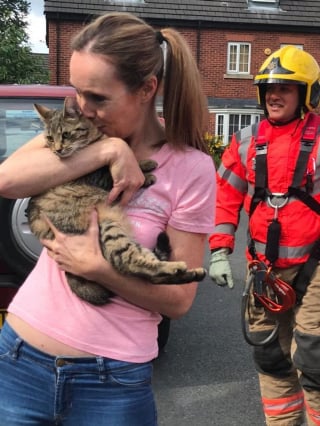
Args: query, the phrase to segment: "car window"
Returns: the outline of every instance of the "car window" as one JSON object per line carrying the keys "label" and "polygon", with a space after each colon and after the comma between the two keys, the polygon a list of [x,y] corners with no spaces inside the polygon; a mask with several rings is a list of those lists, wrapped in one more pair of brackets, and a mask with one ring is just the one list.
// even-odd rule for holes
{"label": "car window", "polygon": [[43,125],[38,115],[33,107],[34,103],[42,104],[50,108],[61,108],[63,104],[63,99],[37,98],[0,98],[0,162],[2,161],[17,149],[38,134],[43,131]]}

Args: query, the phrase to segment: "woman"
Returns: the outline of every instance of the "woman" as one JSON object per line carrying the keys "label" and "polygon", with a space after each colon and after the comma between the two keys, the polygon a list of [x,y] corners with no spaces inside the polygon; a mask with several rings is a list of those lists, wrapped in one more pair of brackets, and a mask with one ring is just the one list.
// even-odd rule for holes
{"label": "woman", "polygon": [[[184,260],[191,267],[202,266],[207,233],[212,230],[214,206],[214,168],[211,158],[206,154],[202,138],[203,122],[206,113],[199,74],[187,44],[175,30],[167,29],[158,32],[133,15],[122,13],[111,13],[101,17],[83,29],[73,40],[70,64],[70,80],[77,93],[77,99],[83,113],[93,121],[105,134],[113,136],[88,147],[74,157],[60,162],[44,147],[43,136],[37,137],[7,160],[0,168],[0,193],[7,197],[20,197],[37,193],[49,187],[81,175],[109,163],[114,179],[114,187],[109,202],[122,193],[122,204],[126,205],[137,239],[143,245],[153,248],[159,231],[166,230],[172,246],[172,259]],[[149,426],[157,424],[155,405],[151,387],[152,361],[157,355],[157,327],[162,315],[178,319],[190,309],[196,293],[197,283],[182,285],[153,285],[143,280],[119,275],[103,257],[99,246],[96,213],[93,211],[89,230],[84,236],[64,236],[54,228],[55,240],[43,242],[47,249],[43,251],[36,266],[11,303],[0,341],[0,380],[3,390],[0,405],[0,416],[5,425],[68,425]],[[71,293],[65,280],[64,270],[100,283],[116,294],[109,304],[99,307],[90,306]],[[143,180],[136,160],[153,158],[159,164],[154,174],[158,180],[149,188],[135,192]],[[160,123],[155,110],[155,99],[162,82],[165,129]],[[161,45],[165,45],[167,53],[165,62]]]}

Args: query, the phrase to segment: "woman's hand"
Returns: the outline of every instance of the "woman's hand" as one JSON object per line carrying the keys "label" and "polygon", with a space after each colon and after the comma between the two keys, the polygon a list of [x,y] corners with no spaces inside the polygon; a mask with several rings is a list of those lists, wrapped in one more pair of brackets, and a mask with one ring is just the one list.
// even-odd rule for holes
{"label": "woman's hand", "polygon": [[141,170],[132,150],[122,139],[114,138],[109,138],[106,140],[106,144],[109,148],[110,145],[115,144],[114,152],[115,154],[109,163],[109,166],[113,180],[113,188],[110,193],[108,199],[108,203],[115,201],[120,196],[119,204],[126,205],[130,200],[134,194],[144,183],[145,177]]}
{"label": "woman's hand", "polygon": [[57,229],[46,216],[45,219],[54,234],[54,240],[42,239],[41,242],[47,250],[49,256],[55,260],[61,270],[90,279],[91,273],[97,269],[99,262],[106,262],[102,255],[99,242],[99,231],[97,219],[97,211],[93,210],[91,214],[89,228],[83,235],[68,235],[64,234]]}
{"label": "woman's hand", "polygon": [[104,138],[90,145],[71,156],[62,160],[55,155],[46,147],[44,136],[42,133],[16,151],[0,165],[0,195],[7,198],[22,198],[38,194],[58,185],[68,182],[106,165],[110,167],[114,183],[114,187],[110,193],[108,202],[112,202],[121,195],[120,203],[123,205],[127,204],[137,190],[143,185],[145,178],[131,149],[124,140],[117,138]]}
{"label": "woman's hand", "polygon": [[[49,256],[56,261],[60,269],[99,283],[126,300],[145,309],[155,312],[159,312],[172,318],[179,318],[190,309],[196,293],[197,283],[192,283],[181,285],[154,285],[143,279],[119,274],[105,259],[102,254],[99,243],[99,233],[96,209],[91,214],[89,227],[85,234],[76,236],[63,234],[46,218],[48,224],[54,233],[55,240],[41,240],[42,244],[47,248]],[[175,230],[169,227],[167,231],[173,248],[173,260],[184,259],[190,268],[202,265],[206,235],[189,233]]]}

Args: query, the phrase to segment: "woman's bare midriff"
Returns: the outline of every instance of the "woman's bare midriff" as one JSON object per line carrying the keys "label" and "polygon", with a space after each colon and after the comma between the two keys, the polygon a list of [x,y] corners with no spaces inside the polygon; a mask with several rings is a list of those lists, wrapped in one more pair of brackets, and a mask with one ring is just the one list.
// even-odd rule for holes
{"label": "woman's bare midriff", "polygon": [[53,356],[62,356],[85,357],[89,357],[96,355],[76,349],[70,346],[56,340],[50,337],[31,326],[20,318],[15,315],[9,312],[6,319],[8,323],[14,330],[25,342],[39,350]]}

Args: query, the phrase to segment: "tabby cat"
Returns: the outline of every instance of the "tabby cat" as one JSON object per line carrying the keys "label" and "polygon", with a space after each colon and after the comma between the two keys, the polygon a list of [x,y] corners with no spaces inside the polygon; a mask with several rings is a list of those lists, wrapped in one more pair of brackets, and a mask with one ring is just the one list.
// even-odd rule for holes
{"label": "tabby cat", "polygon": [[[142,247],[132,238],[129,223],[123,210],[117,203],[106,205],[107,192],[112,189],[112,178],[108,167],[104,167],[73,181],[58,186],[31,198],[27,211],[27,215],[32,232],[39,238],[53,239],[53,233],[42,216],[43,212],[62,233],[77,234],[82,234],[88,229],[90,213],[94,206],[97,210],[100,234],[100,242],[103,255],[119,273],[131,275],[143,278],[153,283],[171,283],[176,284],[203,280],[206,271],[202,268],[188,269],[184,262],[174,262],[159,259],[169,258],[170,245],[165,233],[160,234],[155,252]],[[63,110],[54,110],[36,104],[35,107],[45,125],[46,146],[62,159],[68,157],[89,144],[98,140],[102,135],[89,119],[80,114],[75,98],[66,98]],[[112,294],[109,290],[98,284],[67,272],[66,277],[73,292],[82,299],[94,305],[101,305],[107,303]],[[150,172],[156,168],[157,164],[151,160],[140,162],[140,166],[145,175],[145,188],[155,182],[155,178]]]}

